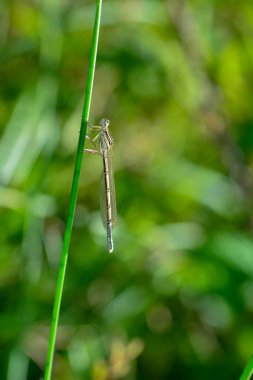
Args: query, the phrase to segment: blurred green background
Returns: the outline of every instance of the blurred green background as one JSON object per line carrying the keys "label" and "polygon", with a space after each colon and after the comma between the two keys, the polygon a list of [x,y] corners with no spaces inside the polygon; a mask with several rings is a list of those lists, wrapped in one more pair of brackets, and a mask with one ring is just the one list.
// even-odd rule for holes
{"label": "blurred green background", "polygon": [[[253,241],[252,236],[253,96],[253,7],[249,0],[190,0],[104,0],[99,49],[90,121],[95,124],[103,117],[111,119],[111,130],[115,141],[114,158],[119,221],[115,233],[115,253],[108,255],[106,245],[106,234],[100,221],[98,191],[101,165],[99,157],[90,155],[84,157],[79,193],[62,305],[53,380],[94,380],[237,379],[253,350]],[[0,378],[4,380],[36,380],[42,378],[47,348],[47,343],[78,137],[96,1],[2,0],[0,4],[1,81],[0,120],[2,136],[0,143],[0,243]]]}

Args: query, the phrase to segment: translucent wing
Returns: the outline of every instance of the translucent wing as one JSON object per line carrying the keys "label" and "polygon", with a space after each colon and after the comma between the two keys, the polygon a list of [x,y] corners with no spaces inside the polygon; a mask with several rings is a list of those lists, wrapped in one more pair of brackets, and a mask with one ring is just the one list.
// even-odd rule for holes
{"label": "translucent wing", "polygon": [[[114,227],[117,223],[117,214],[116,199],[115,192],[114,175],[112,161],[112,151],[111,149],[107,151],[108,166],[109,182],[109,188],[111,204],[112,220],[112,227]],[[105,229],[107,230],[107,215],[106,196],[105,187],[104,170],[102,171],[100,182],[100,190],[99,188],[100,194],[99,193],[100,202],[100,206],[101,218]]]}

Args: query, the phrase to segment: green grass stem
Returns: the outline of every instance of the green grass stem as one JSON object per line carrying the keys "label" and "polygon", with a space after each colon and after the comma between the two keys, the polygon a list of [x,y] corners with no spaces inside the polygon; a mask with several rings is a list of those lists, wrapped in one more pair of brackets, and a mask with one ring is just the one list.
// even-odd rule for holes
{"label": "green grass stem", "polygon": [[53,310],[51,324],[49,340],[47,356],[44,380],[50,380],[51,378],[56,338],[62,296],[67,263],[69,249],[72,229],[78,192],[78,188],[83,156],[86,132],[91,102],[94,76],[95,71],[100,25],[102,6],[102,0],[97,0],[96,12],[93,33],[89,64],[87,78],[85,95],[82,115],[80,132],[78,145],[71,191],[68,211],[65,231],[63,240],[62,253],[57,283]]}
{"label": "green grass stem", "polygon": [[252,355],[247,364],[246,367],[245,367],[243,372],[239,379],[240,380],[249,380],[251,377],[253,373],[253,355]]}

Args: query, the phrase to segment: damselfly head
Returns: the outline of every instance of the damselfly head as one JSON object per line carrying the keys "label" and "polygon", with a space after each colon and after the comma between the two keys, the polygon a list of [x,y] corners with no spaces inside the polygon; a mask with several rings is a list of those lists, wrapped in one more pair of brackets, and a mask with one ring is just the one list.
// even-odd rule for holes
{"label": "damselfly head", "polygon": [[102,119],[100,122],[100,124],[102,128],[106,128],[109,127],[110,121],[107,119]]}

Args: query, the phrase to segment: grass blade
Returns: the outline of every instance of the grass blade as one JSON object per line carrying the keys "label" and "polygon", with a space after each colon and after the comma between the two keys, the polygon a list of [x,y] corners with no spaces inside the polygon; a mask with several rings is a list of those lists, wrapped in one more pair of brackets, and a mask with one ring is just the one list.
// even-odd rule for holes
{"label": "grass blade", "polygon": [[253,355],[252,355],[247,364],[246,367],[245,367],[243,372],[239,379],[240,380],[249,380],[251,377],[253,373]]}
{"label": "grass blade", "polygon": [[83,108],[80,133],[75,164],[74,172],[71,191],[66,225],[63,242],[62,253],[57,283],[56,292],[53,310],[50,333],[44,380],[50,380],[52,371],[54,353],[56,337],[63,289],[69,249],[72,229],[77,198],[79,181],[82,162],[84,145],[92,95],[93,82],[95,70],[99,33],[102,7],[102,0],[97,0],[96,12],[93,33],[89,65],[87,77],[86,88]]}

